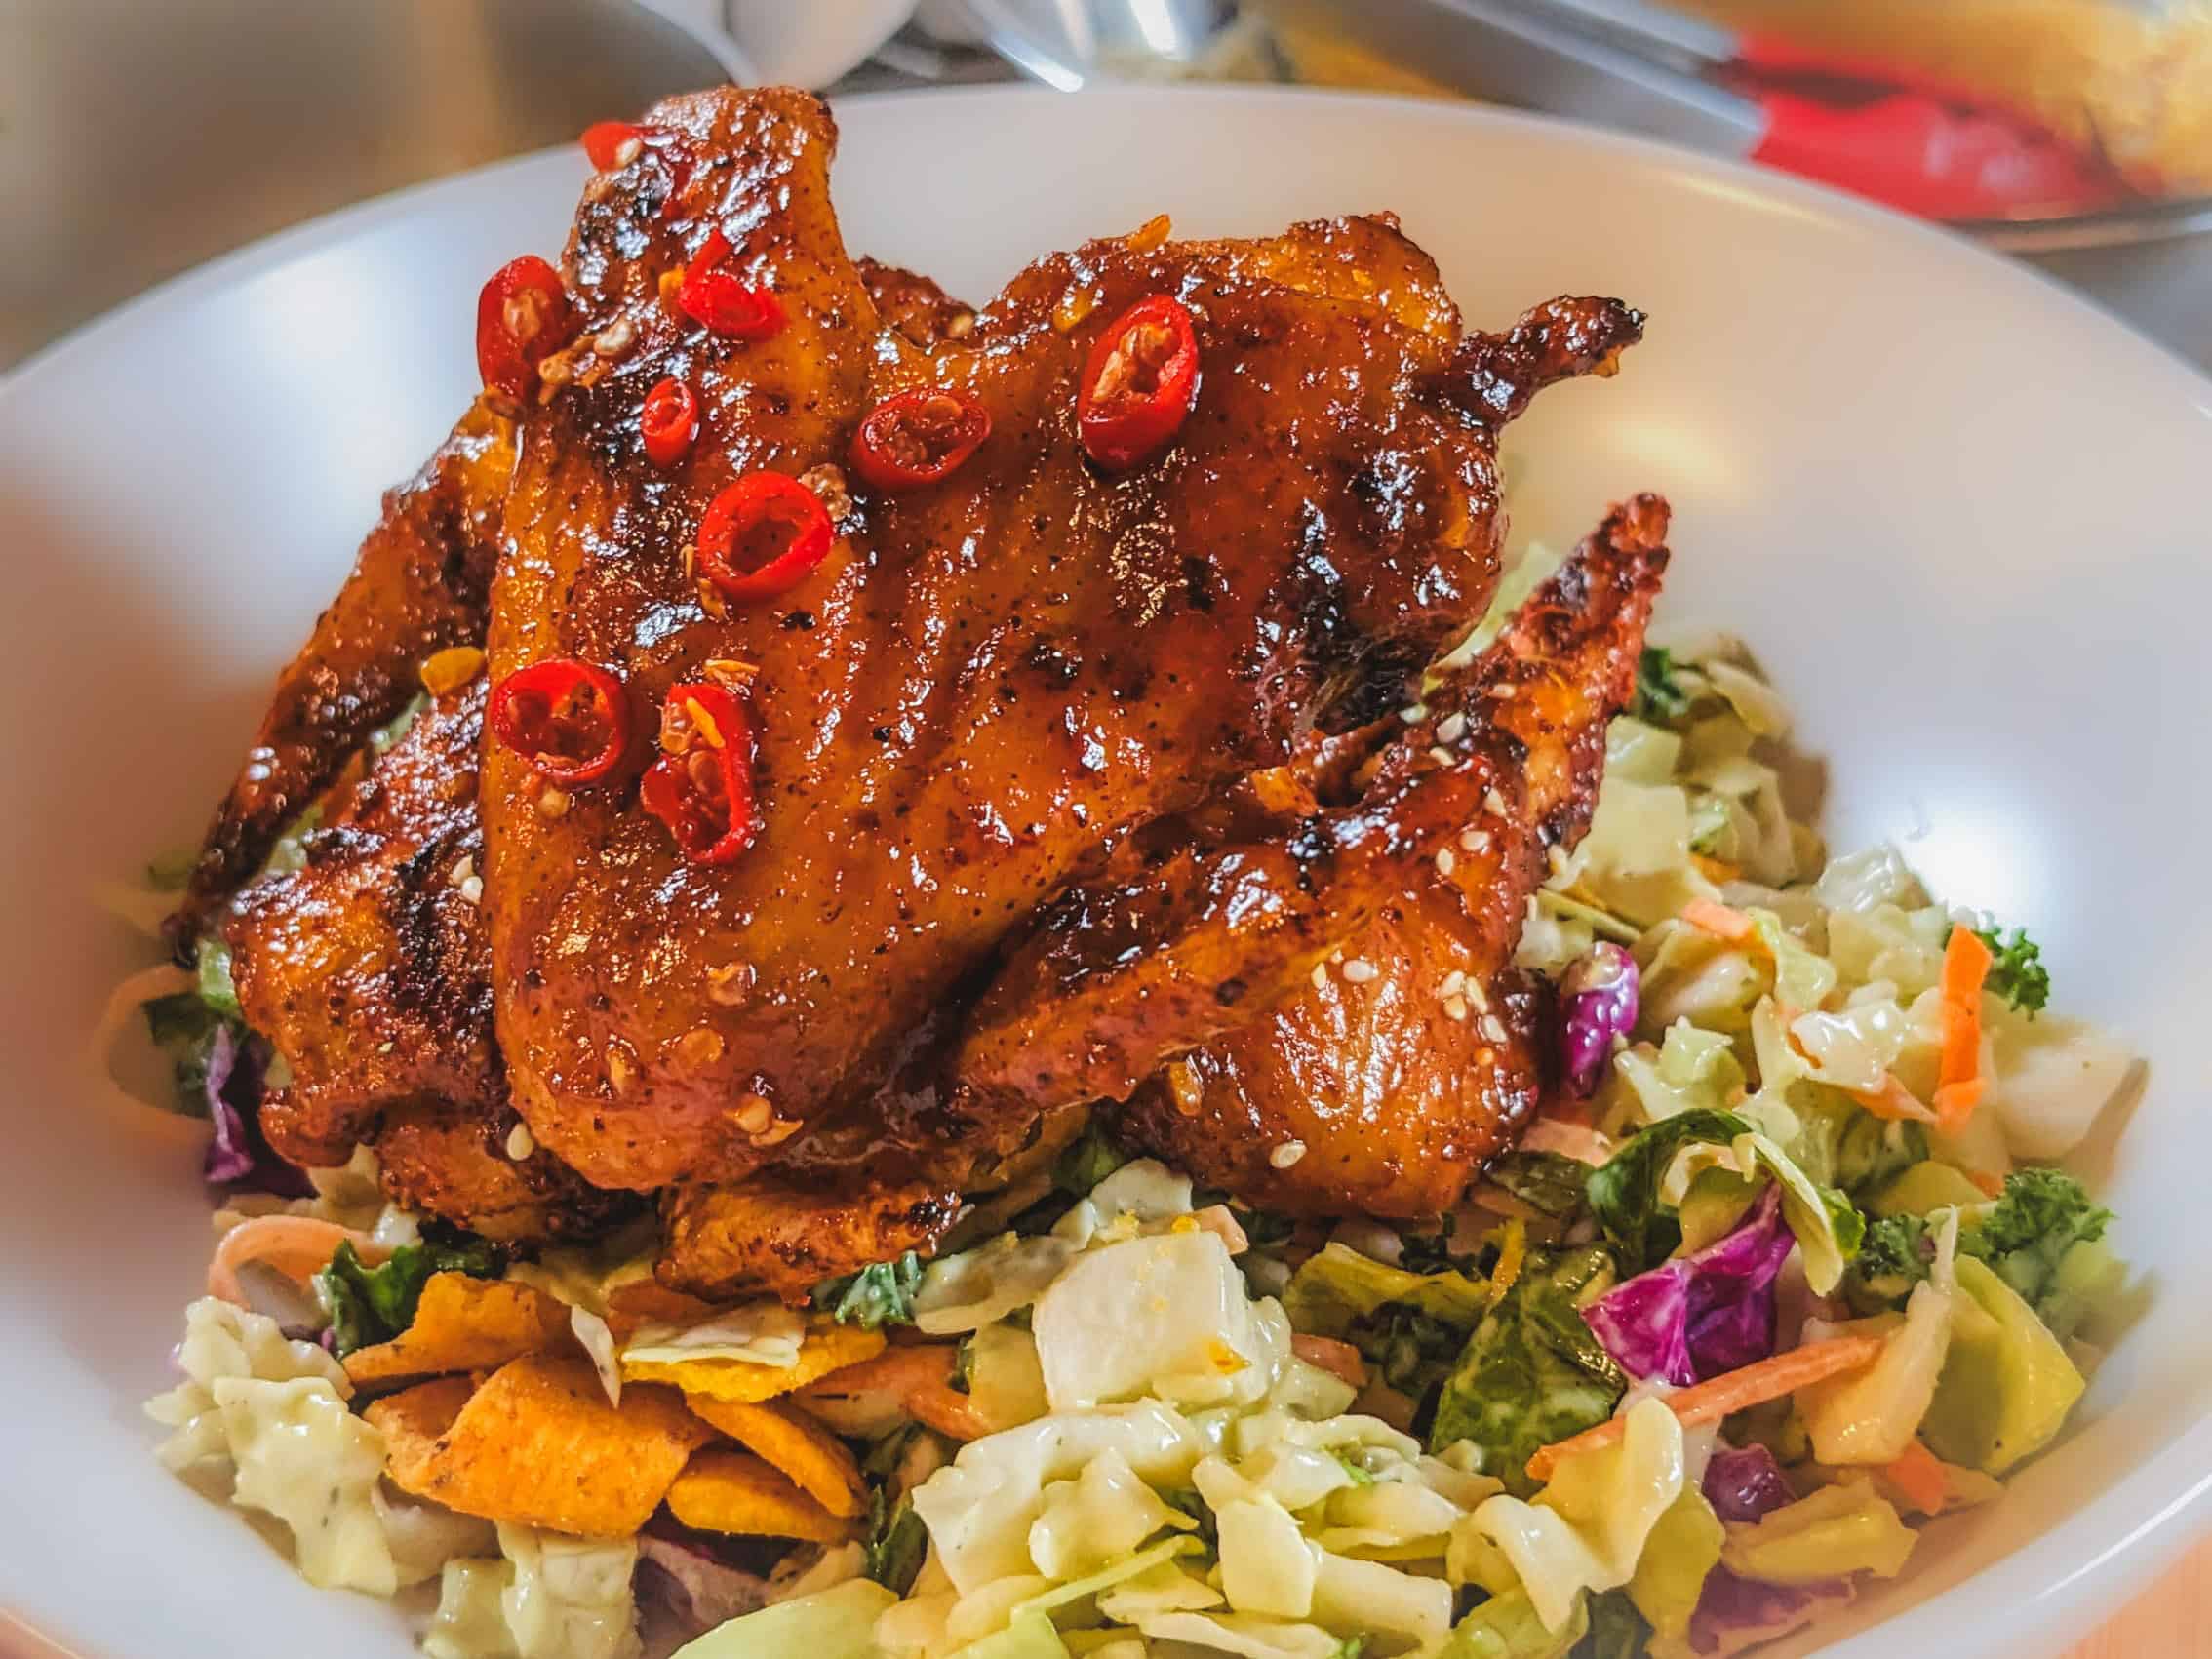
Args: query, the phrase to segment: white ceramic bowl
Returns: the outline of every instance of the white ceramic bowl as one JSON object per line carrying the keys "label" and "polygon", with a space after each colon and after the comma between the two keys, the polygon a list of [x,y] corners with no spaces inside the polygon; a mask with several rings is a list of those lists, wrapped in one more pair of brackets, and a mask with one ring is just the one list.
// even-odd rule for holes
{"label": "white ceramic bowl", "polygon": [[[1894,836],[1941,892],[2034,928],[2064,1002],[2132,1037],[2151,1063],[2149,1093],[2096,1159],[2153,1298],[2059,1448],[2024,1473],[2006,1503],[1934,1530],[1909,1575],[1826,1634],[1841,1654],[2051,1652],[2173,1555],[2212,1510],[2212,1331],[2197,1276],[2212,1262],[2206,1029],[2212,1018],[2212,899],[2195,849],[2212,816],[2204,492],[2212,474],[2212,386],[2054,288],[1935,233],[1774,177],[1609,137],[1464,107],[1315,95],[1208,91],[904,96],[845,105],[839,199],[852,247],[926,269],[979,299],[1030,255],[1171,212],[1187,233],[1265,232],[1294,217],[1390,207],[1439,258],[1471,319],[1494,325],[1556,291],[1617,293],[1650,311],[1649,336],[1616,380],[1555,391],[1512,436],[1521,530],[1565,541],[1630,490],[1662,489],[1679,508],[1667,617],[1728,626],[1756,642],[1832,770],[1830,828],[1839,846]],[[89,886],[196,836],[278,665],[335,588],[384,487],[411,472],[472,392],[471,311],[482,275],[518,251],[559,248],[584,165],[565,152],[499,167],[315,223],[172,285],[30,363],[0,387],[0,1021],[6,1022],[0,1293],[0,1605],[78,1651],[118,1659],[221,1651],[236,1659],[368,1659],[406,1651],[397,1624],[376,1604],[309,1590],[245,1526],[159,1472],[138,1402],[156,1389],[209,1246],[196,1125],[129,1108],[89,1080],[84,1045],[105,990],[144,950],[87,903]]]}

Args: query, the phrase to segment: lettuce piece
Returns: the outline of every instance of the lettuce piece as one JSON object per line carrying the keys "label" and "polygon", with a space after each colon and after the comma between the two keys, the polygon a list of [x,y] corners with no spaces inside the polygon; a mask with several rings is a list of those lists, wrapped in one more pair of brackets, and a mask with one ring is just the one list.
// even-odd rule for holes
{"label": "lettuce piece", "polygon": [[1568,1620],[1557,1631],[1545,1625],[1525,1590],[1516,1588],[1491,1597],[1460,1622],[1433,1659],[1566,1659],[1588,1632],[1589,1618],[1585,1603],[1578,1600]]}
{"label": "lettuce piece", "polygon": [[1576,1648],[1576,1659],[1645,1659],[1653,1630],[1626,1591],[1612,1592],[1591,1598],[1587,1605],[1590,1629],[1585,1640]]}
{"label": "lettuce piece", "polygon": [[1211,1232],[1165,1233],[1091,1249],[1076,1259],[1037,1301],[1031,1320],[1048,1399],[1056,1412],[1147,1394],[1194,1404],[1251,1403],[1270,1390],[1289,1350],[1289,1326],[1277,1303],[1252,1303],[1227,1246]]}
{"label": "lettuce piece", "polygon": [[1077,1477],[1086,1465],[1112,1449],[1145,1481],[1157,1489],[1188,1487],[1193,1468],[1211,1448],[1187,1418],[1156,1401],[1145,1401],[1125,1406],[1060,1413],[972,1442],[911,1492],[911,1502],[929,1533],[936,1562],[956,1590],[967,1596],[995,1580],[1031,1574],[1030,1529],[1043,1512],[1045,1484]]}
{"label": "lettuce piece", "polygon": [[1460,1441],[1472,1442],[1482,1452],[1484,1468],[1518,1490],[1528,1489],[1523,1465],[1536,1450],[1608,1418],[1627,1387],[1626,1374],[1583,1319],[1577,1301],[1612,1271],[1611,1257],[1601,1244],[1550,1253],[1533,1251],[1506,1295],[1483,1318],[1441,1390],[1430,1437],[1431,1449],[1441,1452]]}
{"label": "lettuce piece", "polygon": [[[1752,1008],[1771,988],[1771,976],[1752,953],[1679,921],[1668,920],[1655,928],[1637,952],[1642,977],[1639,992],[1639,1028],[1646,1033],[1677,1031],[1685,1022],[1709,1045],[1714,1037],[1747,1031]],[[1717,1091],[1687,1103],[1724,1108],[1728,1103],[1726,1080],[1720,1081]],[[1656,1120],[1683,1107],[1654,1108],[1649,1115]]]}
{"label": "lettuce piece", "polygon": [[1051,1579],[1074,1580],[1101,1570],[1118,1559],[1128,1558],[1155,1534],[1166,1529],[1193,1530],[1198,1524],[1192,1518],[1166,1505],[1134,1472],[1118,1450],[1110,1447],[1089,1461],[1075,1479],[1048,1483],[1042,1489],[1040,1514],[1029,1529],[1029,1555],[1038,1571]]}
{"label": "lettuce piece", "polygon": [[1214,1510],[1221,1587],[1231,1608],[1238,1612],[1303,1620],[1311,1614],[1321,1553],[1306,1541],[1296,1519],[1277,1501],[1263,1495],[1223,1503]]}
{"label": "lettuce piece", "polygon": [[977,1330],[1034,1303],[1074,1259],[1080,1246],[1056,1236],[1023,1237],[1009,1231],[972,1248],[933,1260],[926,1270],[913,1301],[914,1323],[928,1335],[949,1335]]}
{"label": "lettuce piece", "polygon": [[1587,1205],[1586,1187],[1591,1165],[1560,1153],[1515,1149],[1499,1155],[1483,1167],[1483,1176],[1540,1213],[1558,1219],[1574,1215]]}
{"label": "lettuce piece", "polygon": [[1876,1219],[1862,1247],[1865,1255],[1878,1254],[1884,1265],[1904,1244],[1899,1235],[1909,1233],[1916,1237],[1920,1230],[1908,1229],[1883,1231],[1878,1222],[1900,1216],[1922,1217],[1938,1208],[1953,1207],[1964,1212],[1981,1207],[1987,1196],[1960,1171],[1951,1165],[1927,1159],[1913,1165],[1867,1197],[1866,1208]]}
{"label": "lettuce piece", "polygon": [[2087,1134],[2105,1109],[2122,1090],[2136,1062],[2133,1055],[2098,1029],[2081,1021],[2051,1015],[2029,1019],[1998,1006],[1994,998],[1984,997],[1985,1023],[1989,1038],[1990,1083],[1982,1110],[1995,1123],[2012,1157],[2047,1161],[2069,1156]]}
{"label": "lettuce piece", "polygon": [[1752,1132],[1749,1124],[1729,1111],[1693,1109],[1661,1119],[1635,1135],[1588,1177],[1587,1193],[1593,1212],[1627,1269],[1639,1273],[1667,1259],[1682,1242],[1676,1206],[1663,1202],[1661,1188],[1679,1152],[1698,1143],[1724,1146]]}
{"label": "lettuce piece", "polygon": [[1882,1351],[1868,1367],[1801,1389],[1796,1397],[1818,1461],[1832,1466],[1887,1464],[1904,1455],[1929,1411],[1952,1341],[1954,1293],[1931,1282],[1916,1287],[1903,1321],[1894,1323]]}
{"label": "lettuce piece", "polygon": [[420,1244],[399,1246],[386,1261],[373,1270],[361,1261],[350,1241],[339,1244],[328,1266],[313,1278],[317,1297],[330,1318],[334,1352],[339,1359],[361,1347],[388,1341],[411,1325],[426,1281],[439,1272],[455,1272],[481,1279],[498,1278],[505,1269],[505,1252],[498,1244],[438,1220],[423,1223]]}
{"label": "lettuce piece", "polygon": [[956,1649],[947,1659],[1068,1659],[1068,1650],[1050,1619],[1042,1613],[1032,1612],[1016,1616],[1006,1629]]}
{"label": "lettuce piece", "polygon": [[1687,1485],[1652,1529],[1625,1591],[1639,1615],[1662,1637],[1686,1636],[1707,1578],[1720,1560],[1726,1533],[1718,1517],[1698,1487]]}
{"label": "lettuce piece", "polygon": [[2087,1385],[2063,1348],[2015,1290],[1991,1266],[1963,1254],[1956,1264],[1958,1288],[1950,1348],[1923,1430],[1929,1446],[1945,1459],[1999,1476],[2045,1446],[2060,1430]]}
{"label": "lettuce piece", "polygon": [[1813,1586],[1863,1570],[1885,1580],[1899,1575],[1918,1536],[1901,1521],[1895,1509],[1864,1483],[1842,1483],[1823,1488],[1750,1524],[1729,1526],[1720,1560],[1738,1577],[1778,1585]]}
{"label": "lettuce piece", "polygon": [[1773,1351],[1776,1316],[1773,1284],[1796,1241],[1784,1224],[1781,1188],[1767,1186],[1739,1229],[1694,1254],[1679,1257],[1620,1284],[1582,1310],[1583,1317],[1629,1375],[1685,1386],[1767,1357]]}
{"label": "lettuce piece", "polygon": [[675,1659],[872,1659],[875,1621],[898,1599],[881,1585],[858,1578],[818,1593],[770,1606],[726,1623],[678,1650]]}
{"label": "lettuce piece", "polygon": [[1049,1409],[1041,1362],[1031,1332],[1004,1323],[986,1326],[974,1334],[968,1345],[968,1392],[975,1410],[988,1424],[1003,1428],[1026,1423],[1046,1415]]}
{"label": "lettuce piece", "polygon": [[[1865,1219],[1842,1192],[1815,1184],[1771,1137],[1755,1131],[1742,1134],[1724,1148],[1701,1138],[1681,1146],[1661,1181],[1657,1197],[1660,1205],[1682,1202],[1699,1178],[1718,1168],[1752,1184],[1769,1176],[1780,1191],[1784,1217],[1803,1254],[1808,1283],[1818,1295],[1834,1291],[1864,1240]],[[1679,1209],[1672,1213],[1677,1244],[1683,1239]]]}
{"label": "lettuce piece", "polygon": [[810,1298],[813,1307],[824,1312],[840,1323],[856,1323],[869,1330],[888,1324],[914,1323],[915,1302],[924,1275],[923,1258],[911,1249],[893,1261],[875,1263],[852,1275],[826,1281],[814,1287]]}
{"label": "lettuce piece", "polygon": [[1502,1495],[1488,1499],[1460,1524],[1484,1537],[1506,1557],[1548,1629],[1566,1625],[1584,1593],[1627,1586],[1651,1532],[1685,1488],[1686,1467],[1681,1426],[1662,1402],[1648,1398],[1628,1410],[1622,1441],[1562,1460],[1535,1503]]}
{"label": "lettuce piece", "polygon": [[1458,1272],[1416,1274],[1380,1263],[1339,1243],[1332,1243],[1305,1262],[1292,1277],[1282,1300],[1294,1327],[1302,1333],[1345,1339],[1384,1308],[1395,1305],[1409,1308],[1443,1323],[1471,1331],[1488,1306],[1488,1286]]}

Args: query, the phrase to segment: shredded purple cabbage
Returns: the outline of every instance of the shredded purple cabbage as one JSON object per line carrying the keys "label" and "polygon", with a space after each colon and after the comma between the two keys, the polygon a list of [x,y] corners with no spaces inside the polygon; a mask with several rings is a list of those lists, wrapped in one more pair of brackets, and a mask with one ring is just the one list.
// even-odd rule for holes
{"label": "shredded purple cabbage", "polygon": [[237,1191],[257,1191],[286,1198],[310,1197],[314,1189],[301,1170],[276,1155],[259,1132],[258,1117],[268,1054],[265,1045],[251,1037],[238,1044],[227,1025],[215,1031],[207,1058],[205,1095],[214,1133],[204,1158],[203,1174],[206,1182]]}
{"label": "shredded purple cabbage", "polygon": [[1568,968],[1560,982],[1564,1076],[1569,1091],[1579,1099],[1591,1096],[1611,1061],[1614,1038],[1634,1031],[1639,1008],[1639,973],[1634,958],[1618,945],[1600,941]]}
{"label": "shredded purple cabbage", "polygon": [[1832,1604],[1850,1600],[1854,1591],[1847,1580],[1819,1581],[1801,1586],[1775,1585],[1741,1577],[1718,1564],[1707,1576],[1687,1633],[1688,1646],[1701,1655],[1730,1654],[1757,1643],[1772,1639],[1816,1618]]}
{"label": "shredded purple cabbage", "polygon": [[1655,1377],[1682,1387],[1737,1368],[1773,1353],[1776,1320],[1774,1282],[1795,1242],[1784,1221],[1779,1187],[1767,1187],[1737,1229],[1697,1253],[1668,1262],[1622,1284],[1582,1311],[1586,1322],[1627,1372],[1639,1379]]}
{"label": "shredded purple cabbage", "polygon": [[730,1549],[731,1540],[718,1540],[685,1527],[664,1517],[655,1517],[638,1539],[639,1560],[634,1588],[653,1651],[666,1652],[734,1618],[767,1605],[774,1550],[762,1550],[759,1539],[749,1541],[754,1548]]}
{"label": "shredded purple cabbage", "polygon": [[1740,1448],[1719,1445],[1709,1461],[1703,1482],[1703,1493],[1722,1521],[1753,1522],[1797,1499],[1770,1448],[1757,1443]]}

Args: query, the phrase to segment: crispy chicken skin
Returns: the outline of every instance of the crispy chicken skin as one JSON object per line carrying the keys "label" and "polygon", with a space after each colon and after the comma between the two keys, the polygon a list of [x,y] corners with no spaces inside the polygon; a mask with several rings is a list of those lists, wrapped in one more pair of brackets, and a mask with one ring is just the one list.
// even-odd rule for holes
{"label": "crispy chicken skin", "polygon": [[464,882],[483,857],[475,796],[485,696],[482,680],[428,706],[386,753],[372,759],[360,780],[341,780],[325,796],[322,823],[302,837],[303,863],[260,876],[240,894],[223,926],[245,1021],[282,1055],[291,1080],[265,1096],[259,1122],[275,1151],[310,1167],[342,1165],[364,1141],[378,1153],[386,1191],[399,1203],[508,1240],[586,1233],[627,1206],[619,1196],[597,1193],[543,1151],[515,1161],[504,1144],[515,1124],[493,1033],[489,943]]}
{"label": "crispy chicken skin", "polygon": [[513,460],[512,427],[486,399],[473,406],[415,478],[386,494],[378,523],[362,544],[349,577],[278,682],[252,747],[213,821],[171,930],[179,952],[187,956],[231,893],[258,868],[281,833],[334,780],[375,731],[394,719],[420,690],[419,667],[426,657],[446,647],[481,642],[499,518]]}
{"label": "crispy chicken skin", "polygon": [[[811,98],[774,91],[678,99],[649,117],[729,165],[691,168],[672,217],[658,155],[594,184],[567,259],[587,335],[627,320],[639,347],[590,383],[567,383],[527,418],[494,594],[493,673],[570,654],[620,671],[643,731],[670,688],[719,658],[748,662],[763,830],[744,857],[722,868],[688,864],[625,783],[582,792],[555,818],[521,760],[494,746],[487,756],[485,808],[498,1030],[518,1104],[536,1137],[599,1184],[648,1190],[807,1162],[820,1135],[858,1124],[879,1151],[949,1183],[1034,1132],[1043,1104],[1012,1089],[886,1088],[925,1033],[992,970],[998,946],[1062,887],[1094,874],[1122,838],[1284,758],[1309,725],[1364,719],[1485,603],[1495,583],[1499,528],[1493,432],[1467,409],[1506,375],[1488,336],[1463,338],[1427,260],[1383,220],[1309,226],[1265,244],[1164,242],[1165,227],[1045,260],[1016,278],[962,343],[926,355],[882,321],[840,244],[825,186],[833,129]],[[838,544],[815,573],[776,601],[730,608],[702,598],[682,551],[709,497],[735,474],[763,465],[802,476],[841,463],[855,421],[885,395],[924,382],[962,386],[992,411],[994,433],[963,470],[928,490],[888,499],[842,491]],[[1195,410],[1165,453],[1118,477],[1086,462],[1073,430],[1078,377],[1092,341],[1129,303],[1175,293],[1196,312],[1205,369]],[[788,319],[773,337],[747,345],[704,335],[661,304],[662,279],[695,250],[712,218],[735,244],[726,268],[776,291]],[[645,464],[631,435],[642,387],[680,368],[698,391],[708,441],[669,474]],[[1638,318],[1613,301],[1565,306],[1617,348],[1635,337]]]}
{"label": "crispy chicken skin", "polygon": [[1502,1148],[1535,1106],[1544,1085],[1537,1035],[1544,1011],[1535,987],[1508,968],[1525,904],[1545,873],[1549,849],[1570,849],[1588,826],[1601,771],[1605,728],[1631,697],[1645,624],[1667,562],[1665,504],[1647,495],[1617,509],[1450,691],[1432,687],[1527,783],[1502,814],[1486,810],[1423,869],[1292,996],[1260,1020],[1177,1060],[1141,1087],[1115,1120],[1125,1134],[1204,1181],[1269,1208],[1302,1214],[1429,1218],[1451,1208],[1486,1159]]}

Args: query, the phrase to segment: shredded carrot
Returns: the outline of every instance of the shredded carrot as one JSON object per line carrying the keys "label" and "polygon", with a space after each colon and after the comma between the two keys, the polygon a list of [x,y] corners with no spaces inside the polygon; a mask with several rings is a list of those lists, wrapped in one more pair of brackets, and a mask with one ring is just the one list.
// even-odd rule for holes
{"label": "shredded carrot", "polygon": [[[1871,1335],[1837,1336],[1782,1353],[1665,1396],[1665,1402],[1685,1428],[1716,1424],[1733,1414],[1871,1363],[1883,1349],[1884,1339]],[[1625,1420],[1617,1416],[1560,1442],[1538,1449],[1525,1468],[1530,1479],[1544,1482],[1562,1459],[1611,1445],[1623,1438]]]}
{"label": "shredded carrot", "polygon": [[1754,947],[1760,945],[1756,922],[1743,912],[1711,900],[1696,898],[1684,904],[1679,912],[1681,919],[1697,928],[1729,942]]}
{"label": "shredded carrot", "polygon": [[911,1391],[902,1402],[910,1415],[928,1427],[963,1442],[979,1440],[995,1432],[997,1427],[979,1412],[968,1396],[938,1383]]}
{"label": "shredded carrot", "polygon": [[1885,1074],[1880,1087],[1871,1091],[1849,1090],[1851,1098],[1876,1117],[1893,1121],[1911,1121],[1933,1124],[1938,1121],[1937,1114],[1916,1096],[1892,1074]]}
{"label": "shredded carrot", "polygon": [[1980,1170],[1967,1170],[1966,1174],[1969,1181],[1991,1199],[2002,1197],[2004,1186],[2003,1178],[1992,1172]]}
{"label": "shredded carrot", "polygon": [[1940,1127],[1953,1134],[1961,1128],[1978,1104],[1987,1083],[1980,1072],[1981,999],[1984,982],[1995,958],[1989,948],[1973,930],[1955,925],[1946,947],[1941,975],[1942,1038],[1939,1080],[1933,1102]]}
{"label": "shredded carrot", "polygon": [[1232,1256],[1242,1254],[1250,1247],[1247,1235],[1225,1205],[1213,1205],[1195,1212],[1188,1218],[1198,1230],[1210,1233],[1221,1239]]}
{"label": "shredded carrot", "polygon": [[302,1283],[327,1266],[340,1244],[351,1242],[362,1260],[374,1266],[388,1259],[391,1249],[373,1241],[369,1235],[328,1221],[303,1216],[272,1215],[245,1221],[222,1236],[210,1266],[206,1283],[211,1295],[243,1307],[249,1305],[238,1273],[249,1262],[259,1262]]}
{"label": "shredded carrot", "polygon": [[1883,1478],[1901,1492],[1913,1507],[1925,1515],[1933,1516],[1941,1513],[1945,1505],[1949,1482],[1942,1464],[1916,1437],[1901,1456],[1882,1470]]}
{"label": "shredded carrot", "polygon": [[1358,1349],[1349,1342],[1298,1332],[1291,1337],[1292,1354],[1306,1363],[1330,1373],[1356,1389],[1364,1388],[1367,1379],[1364,1360]]}
{"label": "shredded carrot", "polygon": [[1719,886],[1738,880],[1742,870],[1736,865],[1692,850],[1690,856],[1692,864],[1710,880]]}

